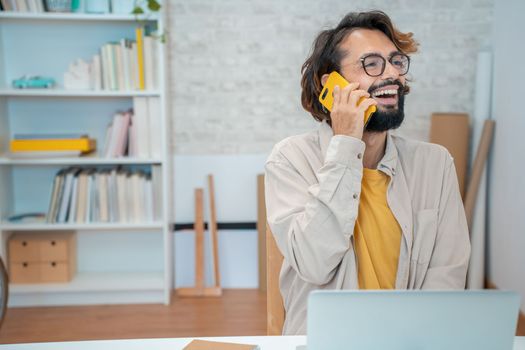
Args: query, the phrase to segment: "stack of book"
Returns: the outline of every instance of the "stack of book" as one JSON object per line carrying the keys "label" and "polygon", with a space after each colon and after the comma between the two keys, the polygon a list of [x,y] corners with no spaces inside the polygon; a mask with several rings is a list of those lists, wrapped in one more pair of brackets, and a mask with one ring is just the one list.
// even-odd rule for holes
{"label": "stack of book", "polygon": [[98,90],[121,90],[125,91],[136,90],[153,90],[158,89],[158,64],[154,63],[158,61],[158,39],[153,36],[144,36],[144,28],[140,27],[136,29],[136,36],[135,40],[122,38],[119,42],[110,42],[104,45],[100,49],[100,53],[94,56],[91,65],[91,80],[93,89]]}
{"label": "stack of book", "polygon": [[5,11],[26,12],[42,13],[46,11],[45,10],[43,0],[0,0],[1,9]]}
{"label": "stack of book", "polygon": [[108,126],[106,130],[105,146],[103,154],[104,158],[117,158],[126,156],[138,158],[149,158],[160,159],[161,155],[161,133],[163,132],[161,120],[161,112],[160,99],[157,97],[133,97],[133,109],[123,112],[117,112],[114,116],[112,121]]}
{"label": "stack of book", "polygon": [[90,138],[86,135],[82,134],[15,134],[13,139],[10,142],[10,153],[15,156],[19,155],[28,156],[48,156],[77,155],[93,152],[96,148],[96,140]]}
{"label": "stack of book", "polygon": [[159,203],[161,196],[160,166],[152,166],[150,173],[140,170],[133,171],[120,168],[104,169],[70,167],[60,170],[55,177],[48,211],[46,219],[47,223],[91,223],[98,222],[123,223],[152,222],[159,219],[160,210]]}

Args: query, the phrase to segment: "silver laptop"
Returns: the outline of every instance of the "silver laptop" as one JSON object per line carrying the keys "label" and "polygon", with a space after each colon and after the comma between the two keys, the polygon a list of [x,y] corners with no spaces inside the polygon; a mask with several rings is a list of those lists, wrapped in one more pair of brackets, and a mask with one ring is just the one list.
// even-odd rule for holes
{"label": "silver laptop", "polygon": [[376,350],[380,349],[401,350],[512,350],[517,323],[520,301],[519,295],[513,292],[499,291],[315,291],[310,294],[308,302],[307,331],[307,350]]}

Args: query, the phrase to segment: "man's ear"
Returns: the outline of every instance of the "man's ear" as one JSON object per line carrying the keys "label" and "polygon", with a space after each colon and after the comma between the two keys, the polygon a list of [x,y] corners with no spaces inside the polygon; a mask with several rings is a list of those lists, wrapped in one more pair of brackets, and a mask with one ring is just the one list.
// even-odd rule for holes
{"label": "man's ear", "polygon": [[327,80],[329,76],[329,74],[323,74],[321,78],[321,83],[323,87],[325,85]]}

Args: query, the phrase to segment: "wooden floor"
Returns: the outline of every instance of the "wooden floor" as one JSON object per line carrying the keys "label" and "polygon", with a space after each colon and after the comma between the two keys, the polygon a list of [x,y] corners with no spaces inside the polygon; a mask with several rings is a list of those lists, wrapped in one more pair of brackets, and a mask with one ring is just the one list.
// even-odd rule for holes
{"label": "wooden floor", "polygon": [[[249,335],[266,335],[266,295],[256,290],[225,290],[222,298],[178,298],[174,296],[171,305],[123,305],[101,306],[20,308],[9,309],[0,332],[0,344],[11,343],[111,339],[176,337]],[[525,317],[521,314],[517,334],[525,337]]]}
{"label": "wooden floor", "polygon": [[181,298],[173,297],[171,305],[123,305],[101,306],[58,307],[18,308],[8,309],[4,323],[0,331],[0,344],[11,343],[111,339],[209,336],[266,335],[266,294],[255,290],[225,290],[222,298]]}

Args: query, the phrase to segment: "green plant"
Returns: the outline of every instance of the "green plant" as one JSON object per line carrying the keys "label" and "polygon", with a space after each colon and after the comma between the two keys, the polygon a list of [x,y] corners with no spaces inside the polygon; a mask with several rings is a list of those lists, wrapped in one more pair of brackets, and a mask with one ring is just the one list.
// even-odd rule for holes
{"label": "green plant", "polygon": [[147,9],[152,12],[157,12],[160,10],[161,6],[158,1],[154,0],[136,0],[135,3],[134,10],[133,8],[132,14],[139,16],[139,15],[143,15],[145,14],[145,10],[144,5]]}
{"label": "green plant", "polygon": [[[159,12],[162,6],[157,0],[135,0],[134,8],[133,9],[132,14],[134,14],[137,20],[144,25],[145,21],[149,15]],[[150,35],[154,37],[162,43],[166,42],[167,31],[165,30],[160,34],[151,33]],[[145,9],[149,10],[147,13]]]}

